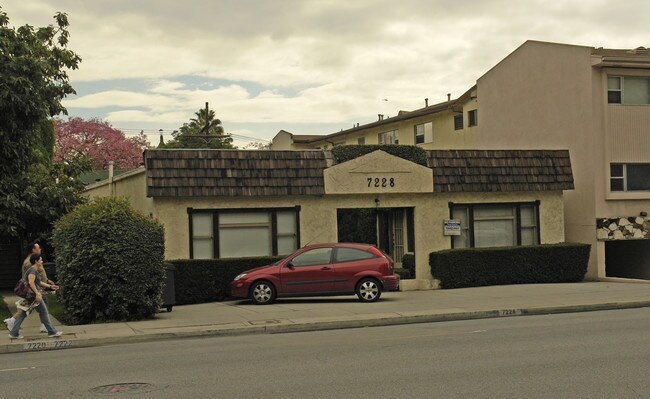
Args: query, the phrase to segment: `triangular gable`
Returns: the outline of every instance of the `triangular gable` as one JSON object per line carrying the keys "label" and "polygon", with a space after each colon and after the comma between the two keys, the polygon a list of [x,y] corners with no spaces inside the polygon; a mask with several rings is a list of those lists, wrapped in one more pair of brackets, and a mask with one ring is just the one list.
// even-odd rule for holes
{"label": "triangular gable", "polygon": [[413,193],[433,193],[433,175],[431,169],[389,154],[381,150],[377,150],[368,154],[328,168],[324,170],[325,194]]}

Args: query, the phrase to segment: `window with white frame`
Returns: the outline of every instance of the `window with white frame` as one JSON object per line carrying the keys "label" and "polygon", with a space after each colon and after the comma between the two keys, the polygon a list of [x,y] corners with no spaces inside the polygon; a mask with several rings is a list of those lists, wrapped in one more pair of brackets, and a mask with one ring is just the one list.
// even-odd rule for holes
{"label": "window with white frame", "polygon": [[644,105],[650,104],[650,77],[646,76],[608,76],[608,103],[613,104]]}
{"label": "window with white frame", "polygon": [[414,133],[415,137],[414,141],[416,145],[417,144],[429,143],[433,141],[433,133],[432,122],[428,122],[423,124],[418,124],[414,126]]}
{"label": "window with white frame", "polygon": [[190,232],[190,258],[195,259],[228,258],[258,256],[287,255],[295,251],[298,247],[298,219],[297,208],[284,208],[267,210],[189,210],[191,227]]}
{"label": "window with white frame", "polygon": [[461,220],[461,234],[457,236],[452,236],[452,248],[489,247],[528,245],[536,245],[540,243],[538,215],[539,203],[493,204],[451,204],[451,218]]}
{"label": "window with white frame", "polygon": [[378,138],[378,143],[381,144],[399,144],[398,130],[392,130],[385,132],[379,133]]}
{"label": "window with white frame", "polygon": [[650,191],[650,163],[612,163],[610,166],[610,191],[615,192],[640,191]]}

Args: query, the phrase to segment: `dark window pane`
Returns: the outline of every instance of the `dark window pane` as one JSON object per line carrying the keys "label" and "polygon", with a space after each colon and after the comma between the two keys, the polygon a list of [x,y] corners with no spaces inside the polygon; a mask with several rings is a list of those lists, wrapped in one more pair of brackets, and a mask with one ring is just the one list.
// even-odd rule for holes
{"label": "dark window pane", "polygon": [[643,191],[650,190],[650,164],[627,164],[627,191]]}
{"label": "dark window pane", "polygon": [[623,177],[623,165],[621,164],[611,164],[610,167],[610,176],[613,177]]}
{"label": "dark window pane", "polygon": [[336,255],[336,262],[347,262],[368,259],[376,257],[372,253],[357,249],[351,248],[338,248]]}
{"label": "dark window pane", "polygon": [[477,124],[477,110],[473,110],[468,112],[468,126],[476,126]]}
{"label": "dark window pane", "polygon": [[621,92],[619,91],[608,91],[608,103],[613,104],[620,104],[621,102]]}
{"label": "dark window pane", "polygon": [[624,188],[623,179],[611,179],[610,182],[610,191],[614,192],[615,191],[624,191]]}
{"label": "dark window pane", "polygon": [[419,144],[424,143],[424,134],[420,135],[416,135],[415,138],[415,144]]}
{"label": "dark window pane", "polygon": [[302,266],[318,265],[325,264],[329,264],[330,262],[332,248],[317,248],[302,253],[291,260],[292,264],[297,267]]}
{"label": "dark window pane", "polygon": [[358,139],[358,145],[365,145],[365,137],[361,137],[359,138]]}
{"label": "dark window pane", "polygon": [[461,115],[456,115],[454,118],[454,128],[455,130],[459,130],[463,129],[463,116]]}

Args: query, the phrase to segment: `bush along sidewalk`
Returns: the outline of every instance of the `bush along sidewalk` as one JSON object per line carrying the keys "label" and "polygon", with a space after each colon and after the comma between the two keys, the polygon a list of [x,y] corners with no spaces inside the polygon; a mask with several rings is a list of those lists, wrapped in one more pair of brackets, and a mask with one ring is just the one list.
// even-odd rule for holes
{"label": "bush along sidewalk", "polygon": [[56,271],[61,289],[57,297],[63,308],[68,322],[75,324],[85,324],[94,322],[136,320],[152,318],[161,305],[161,296],[166,273],[163,265],[164,255],[164,228],[162,224],[133,209],[125,197],[113,198],[99,198],[79,207],[56,222],[52,240],[56,256]]}
{"label": "bush along sidewalk", "polygon": [[583,280],[587,270],[590,250],[590,244],[572,243],[563,243],[529,246],[486,248],[454,249],[430,253],[430,264],[432,276],[439,280],[442,288],[457,288],[495,285],[518,284],[576,282]]}
{"label": "bush along sidewalk", "polygon": [[[10,311],[5,301],[3,296],[0,296],[0,320],[4,320],[12,316]],[[0,330],[6,330],[6,324],[4,323],[0,323]]]}
{"label": "bush along sidewalk", "polygon": [[195,259],[169,260],[165,262],[172,263],[175,267],[175,293],[177,305],[202,303],[223,300],[229,295],[228,284],[239,274],[246,270],[271,264],[284,258],[282,257],[251,257],[249,258],[209,259],[199,260]]}

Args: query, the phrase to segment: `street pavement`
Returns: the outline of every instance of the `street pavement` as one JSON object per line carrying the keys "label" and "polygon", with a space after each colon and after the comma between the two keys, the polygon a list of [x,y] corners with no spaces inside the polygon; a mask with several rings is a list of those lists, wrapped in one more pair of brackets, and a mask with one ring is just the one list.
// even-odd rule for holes
{"label": "street pavement", "polygon": [[[11,340],[6,332],[0,336],[0,353],[99,346],[134,342],[191,337],[297,332],[473,319],[634,308],[650,307],[650,284],[642,282],[582,282],[578,283],[517,285],[480,287],[460,289],[395,292],[385,292],[377,303],[360,303],[355,296],[306,298],[282,298],[272,305],[255,306],[248,301],[230,301],[174,307],[172,312],[160,311],[153,320],[130,322],[102,323],[74,326],[66,326],[54,320],[54,325],[65,333],[58,339],[48,339],[45,334],[39,333],[39,321],[36,312],[26,319],[21,330],[24,340]],[[9,292],[0,292],[13,311],[17,298]]]}

